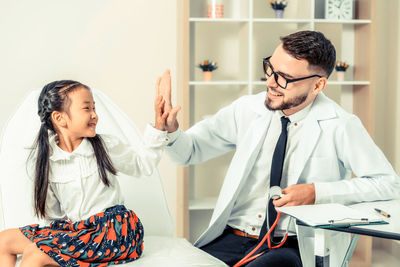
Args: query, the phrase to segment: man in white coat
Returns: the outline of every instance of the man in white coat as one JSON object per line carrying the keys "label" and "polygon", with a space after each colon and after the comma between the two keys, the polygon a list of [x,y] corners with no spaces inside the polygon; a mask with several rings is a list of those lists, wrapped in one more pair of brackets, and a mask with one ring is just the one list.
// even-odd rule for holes
{"label": "man in white coat", "polygon": [[[229,265],[234,265],[258,244],[264,221],[269,212],[267,196],[270,188],[271,169],[275,168],[273,156],[280,135],[285,131],[287,138],[280,183],[283,196],[272,203],[276,206],[287,206],[335,202],[345,204],[368,201],[393,199],[399,195],[400,189],[399,178],[383,154],[370,137],[359,119],[354,115],[348,113],[322,93],[333,69],[336,58],[335,47],[320,32],[302,31],[281,38],[281,43],[270,57],[264,59],[263,66],[266,77],[267,92],[242,97],[218,112],[212,117],[196,124],[185,132],[180,129],[176,117],[180,107],[172,107],[170,77],[168,70],[157,82],[157,95],[162,95],[165,100],[165,108],[169,113],[166,129],[169,133],[170,142],[166,151],[173,161],[181,165],[197,164],[231,151],[236,150],[226,176],[209,226],[194,244]],[[245,266],[302,266],[294,224],[289,218],[282,216],[276,227],[273,240],[278,243],[287,231],[290,235],[282,247],[275,249],[264,248],[265,253]],[[288,125],[282,123],[286,119]],[[352,172],[356,177],[351,178]]]}

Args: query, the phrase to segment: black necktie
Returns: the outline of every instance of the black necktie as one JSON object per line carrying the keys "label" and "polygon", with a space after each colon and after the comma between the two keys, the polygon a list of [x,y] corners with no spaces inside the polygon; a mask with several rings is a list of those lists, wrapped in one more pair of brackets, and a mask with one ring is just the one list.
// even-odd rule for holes
{"label": "black necktie", "polygon": [[[291,121],[287,118],[283,116],[281,118],[282,130],[275,148],[272,160],[270,176],[270,187],[275,186],[280,186],[281,179],[283,166],[285,155],[287,139],[287,124]],[[271,199],[270,199],[267,210],[269,219],[269,226],[271,227],[274,222],[276,218],[277,214]],[[264,236],[267,232],[267,215],[260,231],[259,240],[261,241]],[[273,238],[273,231],[271,234],[271,238]]]}

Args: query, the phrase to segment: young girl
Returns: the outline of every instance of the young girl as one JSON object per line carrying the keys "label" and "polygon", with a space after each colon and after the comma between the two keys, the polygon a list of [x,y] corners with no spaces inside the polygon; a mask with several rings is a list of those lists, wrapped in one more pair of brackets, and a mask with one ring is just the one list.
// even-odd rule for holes
{"label": "young girl", "polygon": [[[38,102],[38,115],[40,116],[41,124],[35,148],[31,154],[34,161],[34,208],[37,216],[51,221],[49,226],[30,225],[16,229],[6,230],[0,233],[0,262],[2,267],[15,267],[16,255],[22,254],[22,261],[20,267],[51,266],[102,266],[129,262],[139,258],[143,250],[143,226],[134,212],[124,207],[117,178],[117,171],[132,175],[151,175],[159,160],[166,142],[166,132],[157,132],[149,126],[145,133],[146,151],[138,155],[132,148],[128,147],[112,136],[96,134],[96,126],[98,119],[92,94],[87,86],[75,81],[64,80],[50,83],[42,89]],[[156,129],[163,131],[168,112],[163,112],[164,100],[160,97],[155,100],[156,122]],[[153,138],[157,135],[165,138]]]}

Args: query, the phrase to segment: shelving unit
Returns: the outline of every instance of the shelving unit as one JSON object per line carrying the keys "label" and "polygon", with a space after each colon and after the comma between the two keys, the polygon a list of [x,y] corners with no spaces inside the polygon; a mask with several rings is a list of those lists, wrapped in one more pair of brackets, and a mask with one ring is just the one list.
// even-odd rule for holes
{"label": "shelving unit", "polygon": [[[375,11],[376,0],[355,0],[355,19],[347,20],[328,20],[323,18],[323,13],[325,0],[289,0],[283,19],[276,19],[267,1],[263,0],[224,0],[225,10],[225,18],[207,19],[207,0],[191,0],[181,5],[181,9],[183,13],[184,29],[182,38],[187,52],[183,55],[181,79],[178,83],[183,85],[178,93],[178,99],[183,108],[183,116],[180,121],[182,128],[186,129],[243,95],[254,94],[265,90],[265,82],[259,80],[263,77],[262,58],[269,56],[280,43],[279,37],[301,30],[315,30],[323,32],[335,45],[338,59],[344,60],[352,66],[346,71],[346,81],[337,81],[335,71],[329,79],[327,87],[323,92],[340,104],[347,110],[354,113],[360,117],[368,131],[373,135],[374,113],[375,74],[374,67],[376,53],[372,41],[375,35]],[[178,201],[180,205],[178,211],[181,221],[177,223],[178,233],[193,242],[206,229],[233,153],[188,168],[178,167],[182,175],[178,180],[178,191],[182,190],[185,192]],[[218,61],[219,68],[213,72],[213,82],[203,82],[201,69],[194,67],[204,58]],[[369,266],[370,256],[371,239],[365,243],[361,255],[362,266]]]}

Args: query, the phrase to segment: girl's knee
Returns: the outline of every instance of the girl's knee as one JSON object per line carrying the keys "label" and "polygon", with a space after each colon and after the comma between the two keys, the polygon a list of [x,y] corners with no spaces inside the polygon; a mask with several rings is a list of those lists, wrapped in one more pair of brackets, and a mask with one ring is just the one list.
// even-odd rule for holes
{"label": "girl's knee", "polygon": [[8,252],[11,244],[12,244],[13,240],[14,240],[12,230],[5,230],[1,232],[0,233],[0,252]]}
{"label": "girl's knee", "polygon": [[4,235],[4,231],[0,232],[0,252],[4,252],[2,251],[7,247],[7,243],[6,238],[7,238],[5,234]]}
{"label": "girl's knee", "polygon": [[22,259],[26,261],[27,260],[32,260],[36,259],[37,260],[39,259],[41,255],[40,256],[41,251],[37,248],[36,244],[33,243],[25,247],[24,251],[23,249]]}
{"label": "girl's knee", "polygon": [[36,244],[33,243],[25,247],[25,249],[23,251],[23,256],[26,257],[30,257],[30,256],[35,254],[36,250],[37,249]]}
{"label": "girl's knee", "polygon": [[20,229],[10,229],[0,232],[0,249],[1,253],[15,254],[22,254],[22,253],[24,249],[27,245],[31,244],[31,241],[24,236],[19,230]]}
{"label": "girl's knee", "polygon": [[53,266],[60,266],[54,262],[48,255],[43,252],[37,247],[35,243],[33,243],[25,247],[22,256],[22,260],[24,263],[29,262],[39,263],[45,265],[51,264]]}

